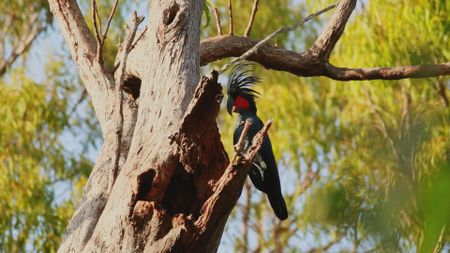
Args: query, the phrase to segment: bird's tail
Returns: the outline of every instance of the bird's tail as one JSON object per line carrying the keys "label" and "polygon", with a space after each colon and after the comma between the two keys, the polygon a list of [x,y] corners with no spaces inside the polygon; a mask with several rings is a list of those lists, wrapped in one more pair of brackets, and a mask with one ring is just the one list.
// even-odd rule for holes
{"label": "bird's tail", "polygon": [[282,195],[281,192],[272,192],[267,194],[269,201],[276,215],[280,220],[284,220],[288,218],[288,213],[286,205]]}

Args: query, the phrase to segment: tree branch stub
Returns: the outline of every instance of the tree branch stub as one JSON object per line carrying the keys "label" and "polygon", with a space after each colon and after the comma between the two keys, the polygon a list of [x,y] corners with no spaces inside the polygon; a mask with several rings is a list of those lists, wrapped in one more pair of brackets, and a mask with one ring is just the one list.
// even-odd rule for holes
{"label": "tree branch stub", "polygon": [[336,10],[324,31],[322,32],[308,52],[325,62],[327,62],[335,45],[340,38],[343,33],[348,20],[356,5],[356,0],[341,0],[337,5]]}

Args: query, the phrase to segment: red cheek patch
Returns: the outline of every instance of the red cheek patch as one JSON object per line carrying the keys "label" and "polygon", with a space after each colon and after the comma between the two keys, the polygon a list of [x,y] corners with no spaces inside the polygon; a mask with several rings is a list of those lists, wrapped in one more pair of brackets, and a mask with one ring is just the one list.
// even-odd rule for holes
{"label": "red cheek patch", "polygon": [[236,108],[241,109],[247,109],[249,106],[249,102],[244,98],[240,96],[238,96],[235,100],[234,105]]}

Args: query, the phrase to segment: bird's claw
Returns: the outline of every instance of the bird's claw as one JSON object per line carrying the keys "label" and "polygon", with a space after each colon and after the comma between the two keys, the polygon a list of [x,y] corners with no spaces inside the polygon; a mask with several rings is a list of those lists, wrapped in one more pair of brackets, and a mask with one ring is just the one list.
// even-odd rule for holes
{"label": "bird's claw", "polygon": [[234,150],[237,155],[239,156],[243,156],[243,152],[242,151],[239,147],[238,145],[233,145]]}

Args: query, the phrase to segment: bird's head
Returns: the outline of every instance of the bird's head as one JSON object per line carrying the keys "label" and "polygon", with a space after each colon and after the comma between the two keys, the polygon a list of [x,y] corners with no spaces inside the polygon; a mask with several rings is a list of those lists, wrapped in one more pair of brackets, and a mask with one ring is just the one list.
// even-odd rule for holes
{"label": "bird's head", "polygon": [[238,64],[232,69],[230,78],[228,82],[228,89],[227,110],[230,115],[234,112],[239,113],[249,112],[252,113],[256,113],[255,97],[260,93],[250,88],[254,85],[260,80],[259,77],[255,76],[251,74],[252,71],[248,69],[248,64]]}

